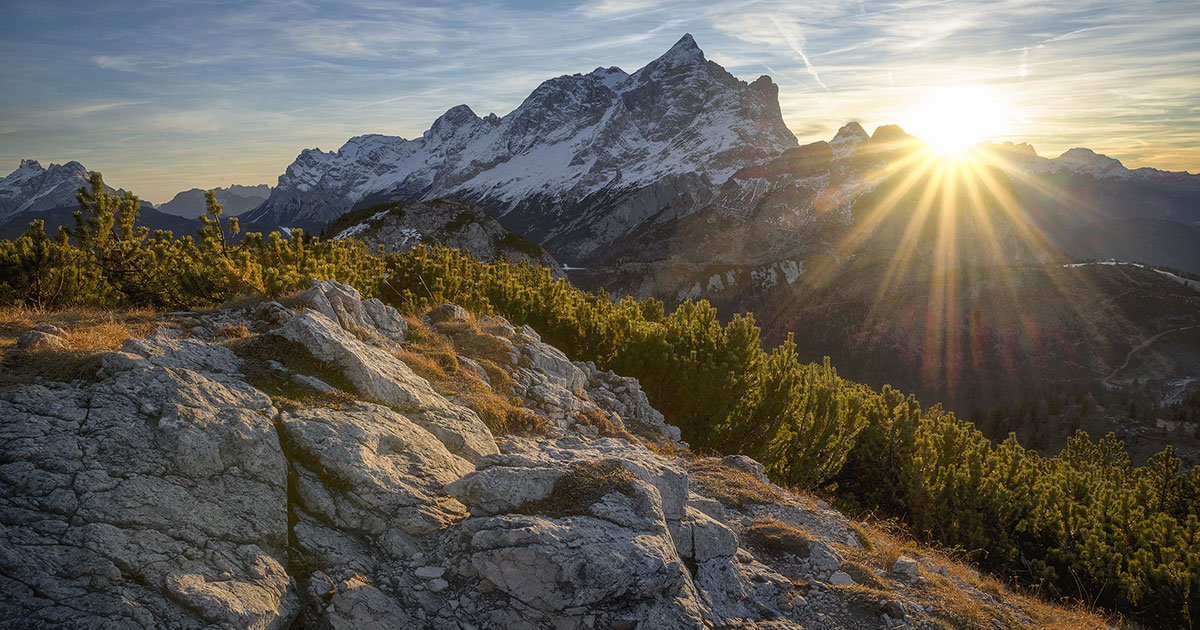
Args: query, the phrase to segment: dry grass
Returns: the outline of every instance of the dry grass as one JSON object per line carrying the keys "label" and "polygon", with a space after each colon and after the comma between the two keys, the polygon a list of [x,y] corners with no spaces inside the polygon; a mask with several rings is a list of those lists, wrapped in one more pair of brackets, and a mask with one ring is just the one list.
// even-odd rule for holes
{"label": "dry grass", "polygon": [[[443,395],[452,396],[478,414],[494,435],[537,435],[547,433],[550,425],[545,418],[523,407],[511,392],[511,378],[495,359],[507,360],[507,346],[491,337],[475,320],[467,322],[445,322],[436,325],[437,331],[418,317],[408,317],[409,330],[406,343],[393,353],[419,375],[426,379]],[[482,367],[490,384],[459,362],[459,355],[473,359]]]}
{"label": "dry grass", "polygon": [[634,444],[638,444],[638,439],[623,426],[619,421],[615,421],[604,412],[596,408],[588,408],[578,413],[577,423],[596,428],[600,437],[611,437],[624,439]]}
{"label": "dry grass", "polygon": [[558,518],[567,516],[588,514],[590,507],[601,500],[605,495],[615,492],[631,496],[635,493],[633,485],[638,478],[632,473],[624,468],[615,459],[596,462],[582,462],[572,465],[568,472],[557,480],[550,495],[544,499],[527,502],[516,510],[521,513],[543,515]]}
{"label": "dry grass", "polygon": [[763,518],[752,521],[743,531],[744,540],[749,546],[776,556],[789,554],[802,558],[807,558],[810,554],[809,542],[817,537],[801,527],[788,524],[773,518]]}
{"label": "dry grass", "polygon": [[687,462],[688,473],[697,483],[705,495],[720,502],[726,506],[738,508],[752,504],[766,504],[778,502],[782,497],[776,490],[745,471],[723,463],[719,460],[693,459]]}
{"label": "dry grass", "polygon": [[284,306],[290,308],[296,308],[302,306],[298,297],[304,292],[301,290],[296,290],[286,294],[273,298],[261,293],[257,293],[247,294],[232,298],[223,303],[214,310],[240,310],[254,307],[272,301],[278,302]]}
{"label": "dry grass", "polygon": [[[866,528],[856,524],[852,527],[860,541],[870,541],[870,545],[855,548],[847,545],[835,545],[846,560],[842,568],[860,584],[882,590],[904,589],[902,599],[921,605],[935,627],[959,630],[991,630],[995,628],[1089,630],[1108,627],[1131,628],[1127,623],[1076,603],[1051,602],[1029,589],[1013,588],[982,572],[966,561],[963,551],[933,548],[917,544],[896,521],[870,522]],[[935,565],[946,567],[946,576],[930,570],[922,563],[922,575],[929,580],[927,585],[904,586],[899,582],[892,583],[891,568],[900,555],[916,558],[929,558]],[[988,602],[984,595],[991,596],[996,602],[1016,603],[1017,609]],[[1023,613],[1032,623],[1024,622],[1017,612]]]}
{"label": "dry grass", "polygon": [[[271,334],[236,338],[224,344],[243,360],[242,371],[248,382],[270,396],[276,405],[284,409],[321,407],[341,409],[354,402],[353,387],[344,377],[339,369],[313,357],[302,344]],[[271,367],[270,361],[275,361],[293,372],[314,377],[337,389],[337,391],[324,391],[296,383],[287,373],[281,373]]]}
{"label": "dry grass", "polygon": [[[30,382],[37,377],[66,381],[92,378],[98,365],[98,358],[102,353],[119,349],[126,339],[145,336],[157,327],[160,317],[156,312],[144,309],[76,309],[56,311],[38,311],[21,308],[0,308],[0,389]],[[39,324],[50,324],[63,329],[66,346],[61,348],[39,348],[27,350],[16,349],[17,338],[28,329]]]}

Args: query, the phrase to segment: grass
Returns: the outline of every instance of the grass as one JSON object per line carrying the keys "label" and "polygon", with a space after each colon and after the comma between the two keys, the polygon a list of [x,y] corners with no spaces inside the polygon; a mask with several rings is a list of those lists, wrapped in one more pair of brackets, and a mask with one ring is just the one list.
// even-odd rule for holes
{"label": "grass", "polygon": [[608,437],[621,438],[636,445],[639,441],[637,437],[630,433],[619,420],[614,420],[601,410],[597,408],[586,408],[578,414],[577,423],[585,425],[595,427],[600,437]]}
{"label": "grass", "polygon": [[811,533],[799,527],[785,523],[773,518],[763,518],[752,521],[745,529],[743,533],[744,540],[749,546],[776,556],[789,554],[802,558],[807,558],[810,554],[809,542],[815,538]]}
{"label": "grass", "polygon": [[[444,396],[451,396],[477,413],[494,435],[542,435],[548,432],[550,424],[545,418],[523,407],[511,390],[511,378],[501,365],[507,362],[509,346],[498,340],[476,320],[442,322],[431,327],[418,317],[408,317],[409,329],[405,344],[393,353]],[[489,382],[485,382],[473,371],[465,367],[458,359],[460,355],[476,361],[483,369]]]}
{"label": "grass", "polygon": [[[1106,627],[1131,628],[1125,621],[1075,602],[1046,600],[1040,593],[1022,587],[1012,588],[994,577],[982,573],[966,560],[966,552],[918,545],[896,521],[870,522],[865,527],[856,523],[849,524],[863,546],[835,545],[846,560],[842,567],[858,584],[870,589],[891,592],[903,589],[903,600],[922,606],[934,627],[958,630],[993,630],[997,627],[1020,629],[1092,630]],[[902,586],[900,582],[893,582],[891,570],[897,558],[903,555],[915,558],[927,557],[937,566],[946,566],[946,576],[931,571],[922,563],[922,576],[929,580],[928,584]],[[993,604],[973,591],[991,596],[997,603]],[[1033,623],[1028,623],[1019,616],[1018,612],[1027,616]],[[1017,604],[1015,609],[998,602]]]}
{"label": "grass", "polygon": [[[270,333],[251,337],[239,337],[228,341],[224,344],[243,360],[242,371],[249,383],[270,396],[278,407],[285,409],[322,407],[342,409],[355,400],[353,385],[346,380],[339,369],[312,356],[302,344]],[[290,377],[293,372],[315,377],[339,390],[328,392],[294,382]],[[274,361],[289,369],[290,373],[282,373],[272,368],[270,361]]]}
{"label": "grass", "polygon": [[750,473],[724,463],[719,460],[707,459],[693,459],[687,462],[688,473],[705,495],[720,502],[727,507],[741,508],[753,504],[767,504],[777,502],[783,498],[781,494],[770,486],[760,481]]}
{"label": "grass", "polygon": [[[145,309],[74,309],[55,311],[42,311],[9,307],[0,310],[0,389],[28,383],[39,377],[54,381],[67,381],[92,378],[99,366],[99,358],[103,353],[116,350],[129,338],[146,336],[156,328],[161,318],[158,313]],[[16,343],[19,336],[28,329],[39,324],[51,324],[64,330],[65,347],[51,348],[17,349]]]}
{"label": "grass", "polygon": [[584,515],[589,513],[589,508],[609,493],[616,492],[630,496],[635,493],[633,484],[637,479],[636,475],[625,469],[615,459],[596,462],[582,462],[572,465],[568,472],[557,480],[551,493],[547,498],[528,502],[517,508],[516,512],[533,515],[542,515],[558,518],[574,515]]}

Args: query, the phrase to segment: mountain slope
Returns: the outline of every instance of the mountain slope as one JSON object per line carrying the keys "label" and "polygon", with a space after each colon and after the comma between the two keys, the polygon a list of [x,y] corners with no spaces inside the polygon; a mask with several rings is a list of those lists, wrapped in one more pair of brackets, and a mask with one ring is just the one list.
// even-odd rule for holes
{"label": "mountain slope", "polygon": [[[917,628],[1112,627],[1101,617],[1039,602],[948,558],[851,519],[810,496],[791,493],[769,482],[762,465],[745,456],[703,457],[690,454],[636,380],[572,360],[529,328],[446,304],[410,319],[340,283],[325,281],[287,301],[250,308],[167,314],[139,325],[162,332],[148,338],[112,339],[113,319],[104,322],[109,352],[92,352],[94,379],[16,384],[0,391],[0,452],[8,466],[0,481],[0,537],[5,549],[0,622],[14,627],[325,628],[600,628],[800,630],[807,628]],[[44,345],[18,349],[28,358],[68,347],[75,334],[44,322],[28,332]],[[532,430],[507,432],[486,404],[511,408]],[[246,335],[229,341],[231,328]]]}
{"label": "mountain slope", "polygon": [[[255,186],[232,185],[227,188],[212,188],[218,202],[223,205],[223,214],[227,216],[237,216],[257,207],[269,196],[271,189],[266,183]],[[176,194],[171,200],[158,206],[158,210],[165,213],[194,219],[205,212],[205,189],[194,188]]]}
{"label": "mountain slope", "polygon": [[411,140],[377,135],[354,137],[335,153],[306,149],[282,176],[269,199],[246,216],[250,219],[311,228],[321,226],[350,209],[396,199],[456,198],[474,202],[501,219],[509,228],[547,246],[556,256],[568,261],[583,259],[643,223],[687,214],[711,197],[730,175],[742,167],[774,157],[797,143],[780,115],[775,84],[765,76],[747,85],[707,58],[687,34],[665,54],[631,75],[615,67],[546,80],[515,110],[505,116],[478,117],[464,104],[445,112],[422,137]]}
{"label": "mountain slope", "polygon": [[372,251],[403,252],[421,244],[428,245],[439,244],[464,251],[484,262],[504,261],[525,262],[552,269],[556,275],[563,275],[561,267],[544,249],[521,236],[507,230],[493,217],[472,204],[450,200],[434,200],[429,202],[411,201],[394,202],[357,210],[343,215],[330,224],[326,234],[336,240],[352,238],[365,242]]}

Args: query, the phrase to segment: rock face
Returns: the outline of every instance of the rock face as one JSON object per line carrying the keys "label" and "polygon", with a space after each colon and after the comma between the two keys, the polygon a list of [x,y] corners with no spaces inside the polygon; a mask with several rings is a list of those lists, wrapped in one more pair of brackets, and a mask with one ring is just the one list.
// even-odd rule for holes
{"label": "rock face", "polygon": [[777,99],[778,87],[765,76],[747,85],[705,57],[690,35],[685,35],[668,52],[631,75],[615,67],[550,79],[539,86],[516,110],[500,118],[492,114],[481,118],[465,105],[456,106],[437,119],[423,136],[414,140],[369,134],[351,139],[335,153],[306,149],[286,171],[268,200],[246,216],[248,220],[311,228],[319,228],[348,210],[399,199],[452,198],[474,202],[496,216],[509,228],[548,248],[560,261],[579,261],[646,221],[688,213],[709,197],[737,169],[771,158],[796,145],[794,137],[783,122]]}
{"label": "rock face", "polygon": [[353,238],[364,241],[373,251],[403,252],[421,244],[440,244],[464,251],[485,262],[500,260],[529,263],[550,268],[561,275],[561,267],[544,249],[521,236],[506,229],[493,217],[474,204],[446,199],[439,199],[428,202],[414,201],[388,203],[350,212],[334,220],[325,232],[334,239]]}
{"label": "rock face", "polygon": [[[650,406],[636,381],[571,360],[531,331],[494,318],[477,320],[458,306],[442,305],[424,316],[432,327],[478,324],[506,354],[458,358],[481,383],[500,376],[482,363],[503,363],[513,401],[545,420],[541,434],[496,436],[464,402],[419,376],[398,357],[407,356],[404,320],[394,310],[335,282],[318,282],[292,302],[201,314],[103,356],[93,380],[23,386],[0,393],[0,624],[5,627],[128,628],[752,628],[859,627],[865,620],[855,607],[837,547],[852,536],[842,517],[767,487],[780,501],[769,505],[724,504],[706,495],[709,490],[670,449],[681,447],[678,431]],[[812,533],[806,558],[743,545],[743,531],[765,518]],[[746,457],[701,462],[728,471],[769,486],[761,465]],[[257,335],[221,344],[216,330],[242,324]],[[35,333],[60,339],[64,331],[46,328]]]}

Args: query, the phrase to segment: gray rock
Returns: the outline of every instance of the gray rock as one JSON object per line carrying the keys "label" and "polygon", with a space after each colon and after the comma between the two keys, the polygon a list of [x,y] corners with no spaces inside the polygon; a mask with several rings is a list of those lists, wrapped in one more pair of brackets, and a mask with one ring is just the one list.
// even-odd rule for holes
{"label": "gray rock", "polygon": [[824,542],[819,540],[813,540],[808,542],[809,556],[809,565],[814,575],[821,577],[828,576],[839,569],[844,561],[842,557],[834,549]]}
{"label": "gray rock", "polygon": [[320,281],[314,280],[311,287],[298,297],[302,304],[323,314],[345,329],[352,332],[362,331],[379,334],[390,339],[403,340],[407,331],[407,323],[397,311],[376,299],[364,300],[359,292],[349,285],[330,280]]}
{"label": "gray rock", "polygon": [[856,583],[851,576],[843,572],[839,571],[832,574],[828,580],[831,585],[840,586],[852,585]]}
{"label": "gray rock", "polygon": [[397,357],[383,349],[365,344],[321,314],[308,310],[293,318],[275,333],[301,344],[316,358],[337,367],[363,398],[405,411],[413,421],[434,434],[453,453],[473,461],[484,455],[497,452],[491,433],[475,413],[467,408],[450,402],[435,391],[429,383],[415,373]]}
{"label": "gray rock", "polygon": [[900,556],[893,565],[892,572],[904,580],[916,580],[920,574],[919,563],[915,560],[906,556]]}
{"label": "gray rock", "polygon": [[31,329],[26,331],[19,335],[16,343],[16,347],[21,350],[64,348],[67,346],[67,342],[61,336],[35,329]]}
{"label": "gray rock", "polygon": [[145,356],[117,352],[105,357],[104,381],[88,386],[25,387],[0,395],[0,472],[0,521],[4,522],[0,579],[5,596],[0,604],[0,619],[54,627],[130,626],[191,628],[206,627],[277,628],[287,626],[299,606],[287,572],[286,463],[270,419],[274,412],[267,397],[230,376],[196,369],[206,365],[233,365],[237,359],[227,350],[189,342]]}

